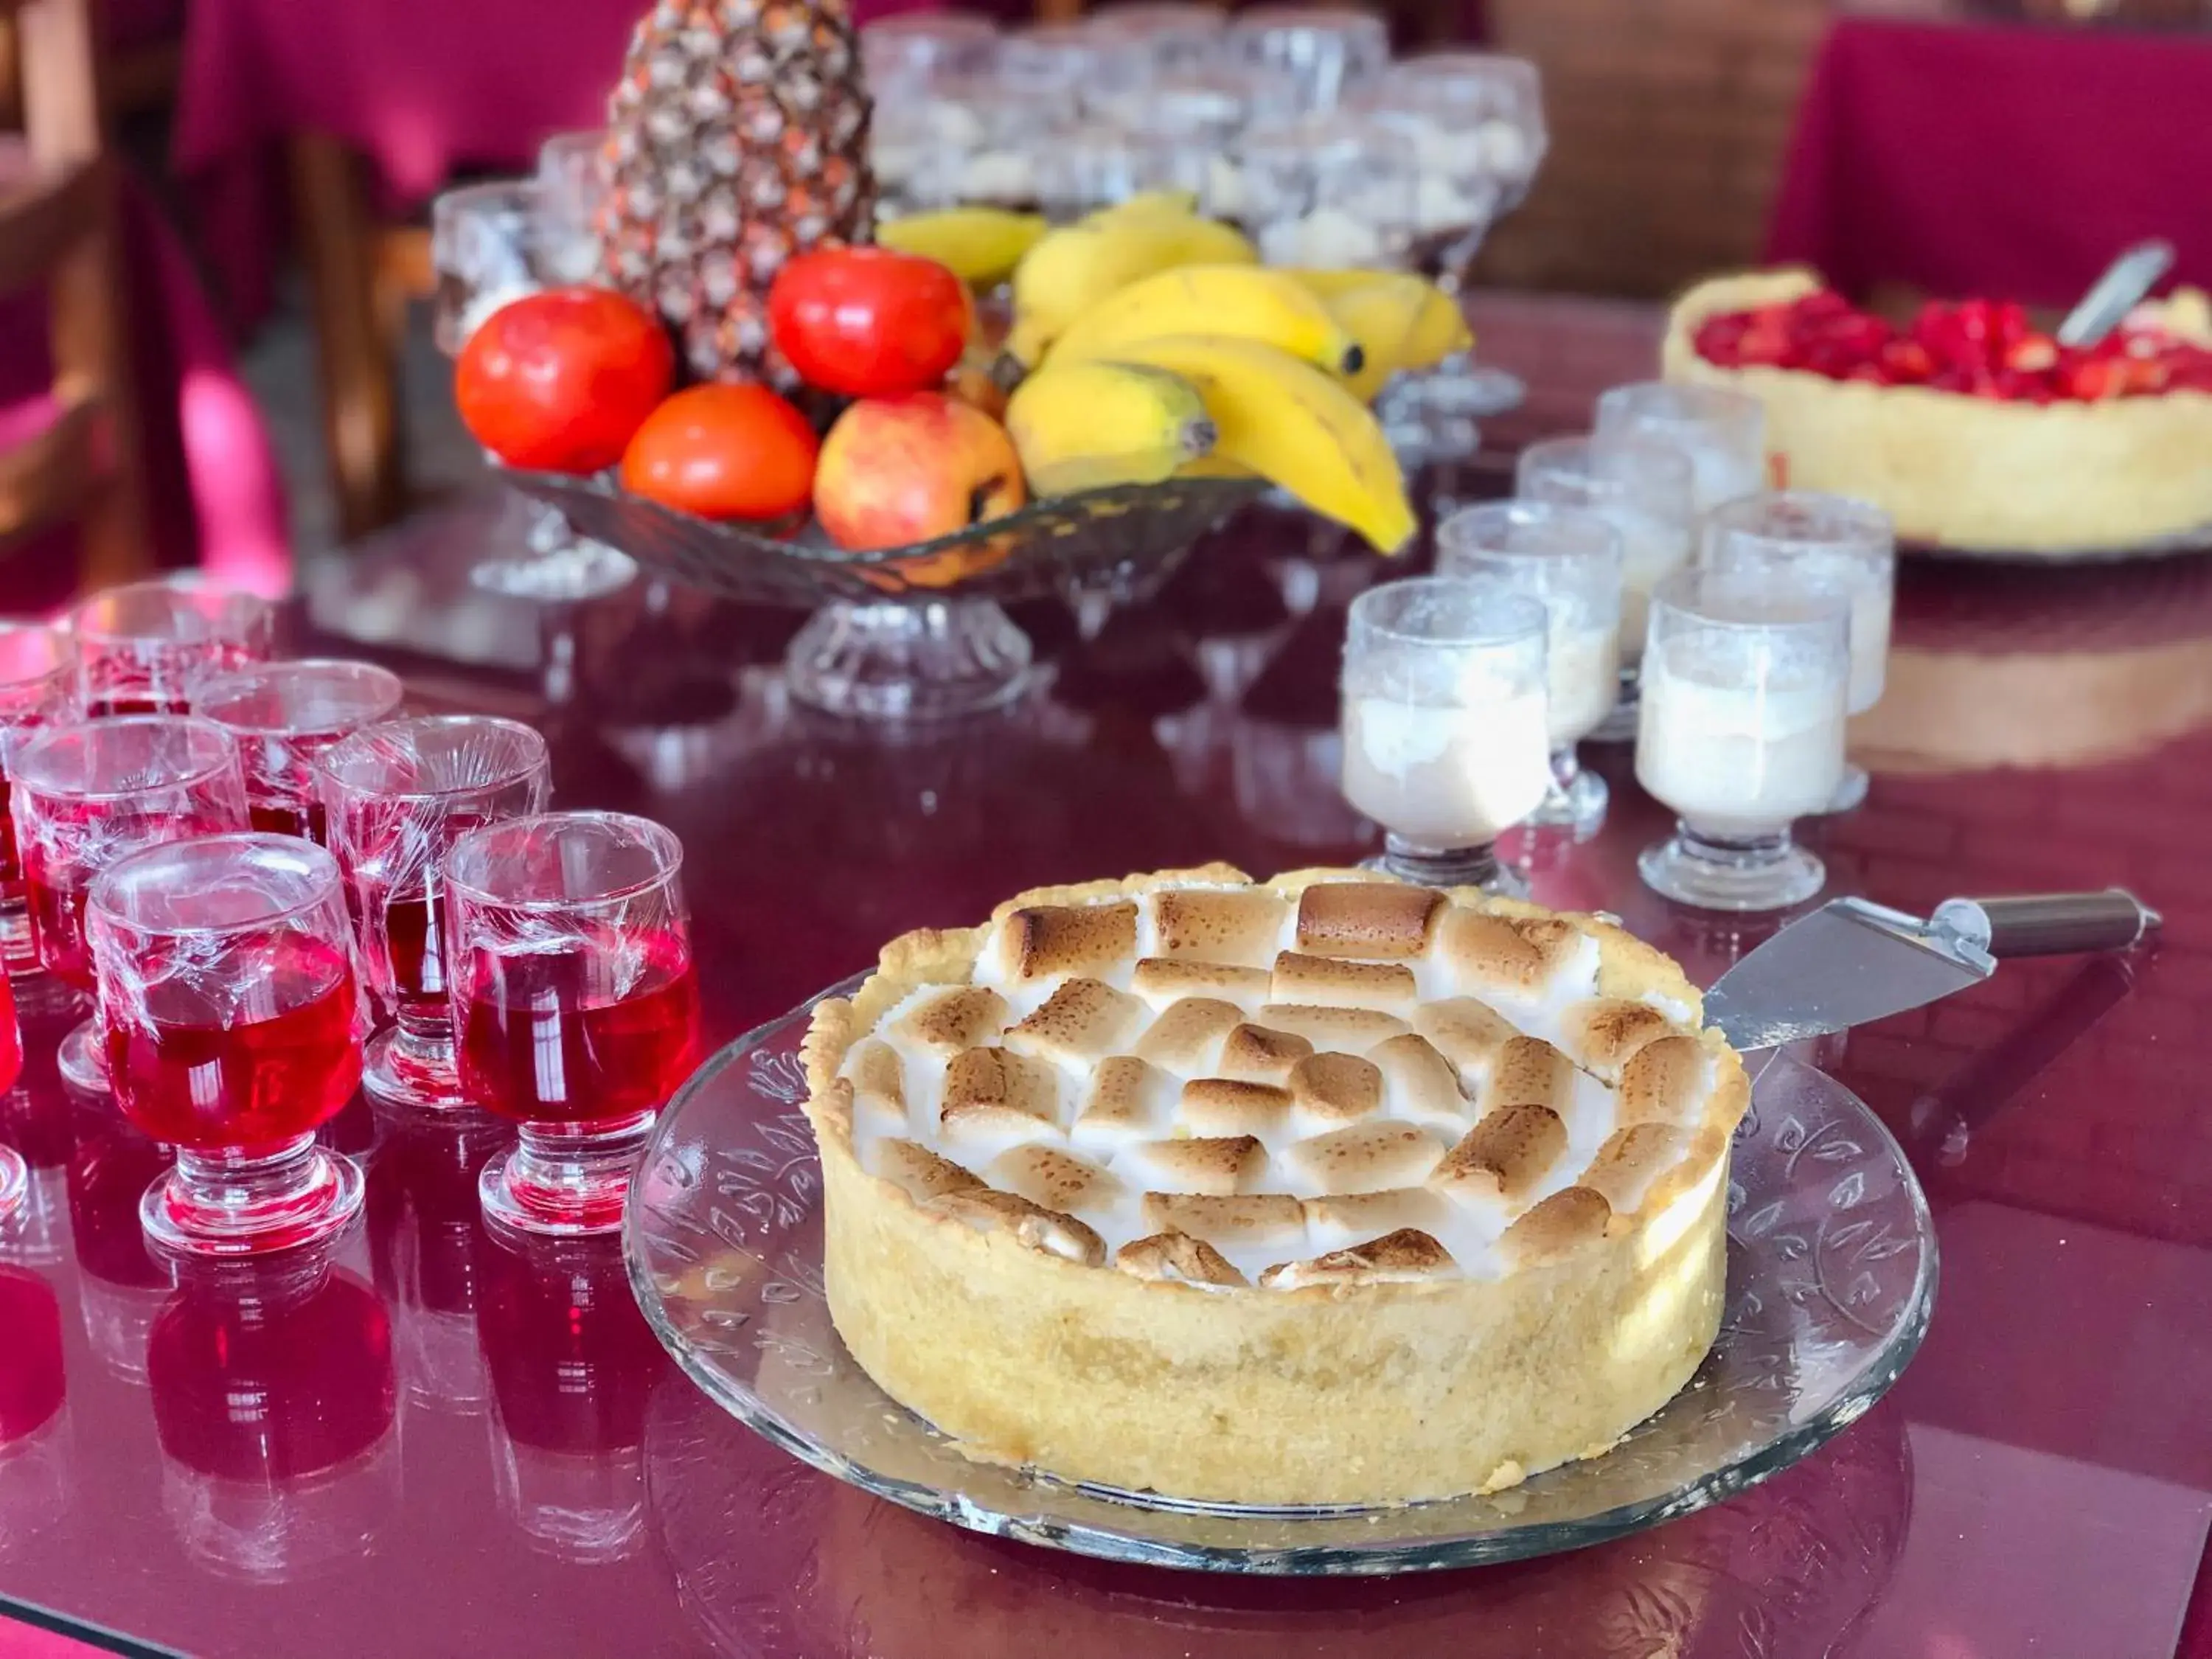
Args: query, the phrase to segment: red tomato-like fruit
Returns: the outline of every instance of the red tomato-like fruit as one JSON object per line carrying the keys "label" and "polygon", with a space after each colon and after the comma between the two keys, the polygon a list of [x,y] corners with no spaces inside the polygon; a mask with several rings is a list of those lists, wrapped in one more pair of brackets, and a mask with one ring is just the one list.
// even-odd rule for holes
{"label": "red tomato-like fruit", "polygon": [[768,299],[772,340],[808,384],[854,397],[886,396],[935,388],[962,356],[974,318],[966,286],[951,270],[933,260],[877,246],[817,249],[792,258],[778,271]]}
{"label": "red tomato-like fruit", "polygon": [[640,425],[666,395],[676,372],[673,349],[660,319],[623,295],[596,287],[575,286],[538,292],[505,305],[475,330],[462,349],[456,368],[455,397],[461,419],[477,441],[511,466],[585,475],[616,464]]}
{"label": "red tomato-like fruit", "polygon": [[640,425],[623,457],[622,482],[626,489],[665,506],[710,520],[756,521],[777,519],[804,508],[810,499],[818,447],[816,434],[799,410],[768,387],[755,384],[711,384],[691,387],[668,398]]}

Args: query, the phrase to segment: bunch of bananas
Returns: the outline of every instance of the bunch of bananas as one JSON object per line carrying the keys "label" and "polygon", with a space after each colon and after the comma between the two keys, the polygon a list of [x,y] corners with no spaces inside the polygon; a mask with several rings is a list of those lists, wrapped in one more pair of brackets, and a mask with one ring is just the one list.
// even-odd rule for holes
{"label": "bunch of bananas", "polygon": [[986,265],[1011,276],[1015,316],[1006,353],[1025,373],[1009,399],[1005,418],[1034,493],[1047,495],[1196,472],[1261,476],[1390,553],[1411,539],[1416,523],[1390,444],[1366,404],[1393,373],[1429,367],[1472,343],[1458,307],[1430,283],[1403,273],[1369,270],[1301,271],[1261,268],[1251,244],[1232,228],[1197,216],[1189,197],[1164,192],[1135,198],[1066,227],[1048,229],[1024,216],[973,210],[900,221],[883,234],[982,282]]}

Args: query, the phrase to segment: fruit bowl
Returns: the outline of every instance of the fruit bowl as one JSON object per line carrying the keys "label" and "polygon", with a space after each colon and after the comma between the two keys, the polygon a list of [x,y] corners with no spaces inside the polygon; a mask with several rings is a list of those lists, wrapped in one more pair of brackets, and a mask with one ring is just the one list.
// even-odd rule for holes
{"label": "fruit bowl", "polygon": [[577,534],[616,548],[658,574],[727,599],[814,609],[786,655],[789,689],[800,701],[834,714],[883,720],[950,716],[995,706],[1019,694],[1028,682],[1030,646],[1001,605],[1048,596],[1139,600],[1165,581],[1195,542],[1266,488],[1259,479],[1205,477],[1109,488],[1037,501],[1006,516],[933,540],[879,551],[852,552],[833,547],[811,526],[780,536],[675,512],[598,479],[508,469],[503,475],[514,488],[562,513]]}

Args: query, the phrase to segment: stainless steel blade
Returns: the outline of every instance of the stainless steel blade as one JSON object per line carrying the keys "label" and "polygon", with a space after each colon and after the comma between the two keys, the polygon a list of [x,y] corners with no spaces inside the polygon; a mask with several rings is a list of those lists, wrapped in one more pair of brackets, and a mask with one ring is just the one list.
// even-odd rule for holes
{"label": "stainless steel blade", "polygon": [[1764,1048],[1868,1023],[1930,1002],[1978,982],[1994,971],[1996,962],[1978,944],[1945,923],[1929,921],[1856,898],[1842,898],[1789,925],[1730,968],[1705,994],[1705,1014],[1739,1050]]}

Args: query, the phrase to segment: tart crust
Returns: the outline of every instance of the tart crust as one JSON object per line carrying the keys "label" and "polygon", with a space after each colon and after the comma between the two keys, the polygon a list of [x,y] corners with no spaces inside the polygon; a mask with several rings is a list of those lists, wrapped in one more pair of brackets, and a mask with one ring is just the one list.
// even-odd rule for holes
{"label": "tart crust", "polygon": [[1692,344],[1696,329],[1711,316],[1793,301],[1821,287],[1811,273],[1793,270],[1733,275],[1698,283],[1674,305],[1662,348],[1662,372],[1668,380],[1735,388],[1759,398],[1766,409],[1769,451],[1785,457],[1789,485],[1860,497],[1890,513],[1901,540],[1966,549],[2049,554],[2136,546],[2212,525],[2212,396],[2189,389],[2096,402],[2003,403],[1915,386],[1885,386],[1761,365],[1729,368],[1705,360]]}
{"label": "tart crust", "polygon": [[[981,952],[1015,911],[1127,901],[1166,887],[1249,885],[1242,872],[1215,866],[1020,894],[981,928],[917,932],[893,940],[854,997],[818,1005],[806,1039],[807,1106],[825,1175],[825,1275],[830,1312],[848,1349],[877,1383],[981,1460],[1036,1466],[1062,1477],[1200,1499],[1267,1504],[1390,1503],[1503,1489],[1559,1462],[1601,1453],[1685,1385],[1713,1342],[1723,1304],[1728,1147],[1750,1092],[1740,1060],[1715,1031],[1696,1026],[1697,993],[1670,959],[1606,922],[1456,890],[1447,904],[1504,919],[1552,919],[1597,944],[1597,995],[1690,1011],[1668,1037],[1711,1056],[1706,1091],[1672,1128],[1680,1144],[1628,1210],[1616,1212],[1592,1186],[1568,1186],[1519,1214],[1495,1277],[1437,1271],[1435,1240],[1378,1218],[1371,1241],[1249,1279],[1181,1234],[1131,1243],[1120,1266],[1081,1220],[985,1188],[943,1192],[870,1174],[859,1156],[848,1053],[917,989],[969,984]],[[1373,880],[1353,872],[1307,871],[1278,878],[1265,889],[1291,900],[1316,882]],[[1271,1200],[1226,1198],[1181,1202],[1248,1206],[1257,1228]]]}

